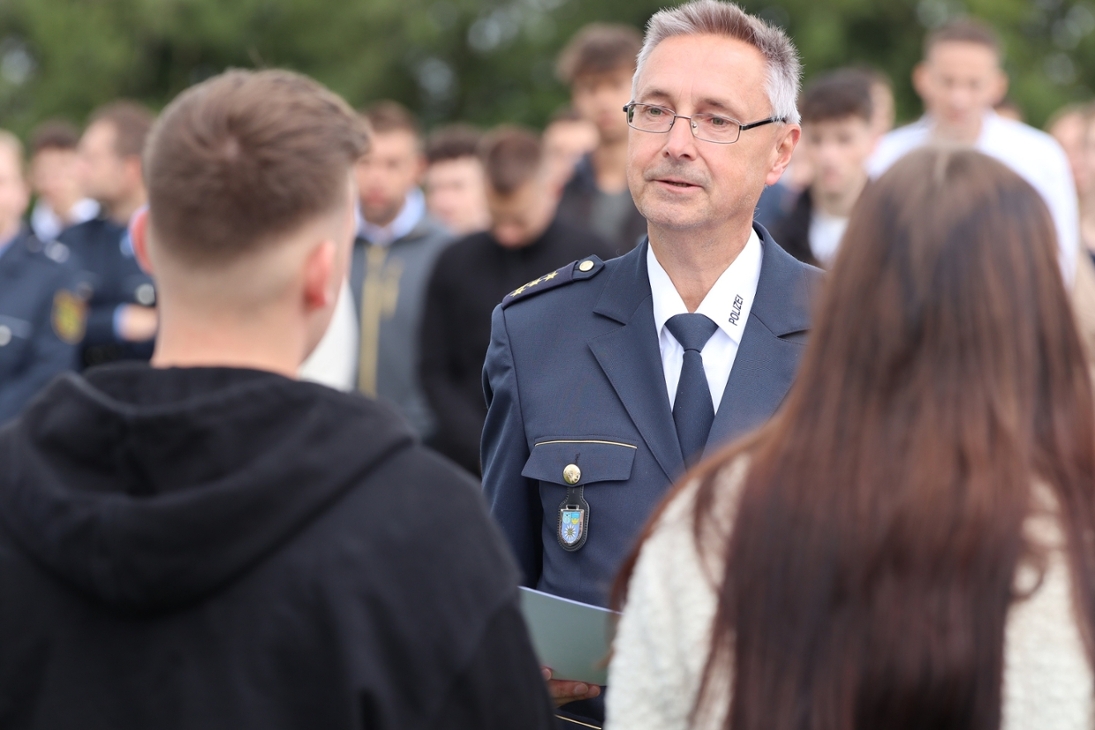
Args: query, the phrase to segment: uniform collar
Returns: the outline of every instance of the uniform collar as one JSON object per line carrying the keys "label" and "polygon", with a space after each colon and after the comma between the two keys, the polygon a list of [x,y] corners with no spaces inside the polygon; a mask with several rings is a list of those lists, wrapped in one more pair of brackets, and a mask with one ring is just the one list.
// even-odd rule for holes
{"label": "uniform collar", "polygon": [[[763,258],[760,239],[756,231],[752,230],[744,248],[720,276],[697,308],[696,312],[707,316],[736,343],[740,344],[747,320],[755,299]],[[658,335],[660,338],[665,324],[672,316],[689,312],[668,275],[657,259],[652,248],[648,246],[646,254],[648,275],[653,299],[653,314]]]}

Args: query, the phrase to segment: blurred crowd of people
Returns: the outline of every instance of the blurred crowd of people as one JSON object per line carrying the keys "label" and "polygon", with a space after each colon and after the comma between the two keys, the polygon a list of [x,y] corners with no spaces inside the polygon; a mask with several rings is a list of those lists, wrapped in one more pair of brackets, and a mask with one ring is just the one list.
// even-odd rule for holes
{"label": "blurred crowd of people", "polygon": [[[486,412],[480,384],[492,308],[507,292],[586,254],[608,259],[631,250],[645,234],[645,221],[634,206],[626,181],[627,118],[620,110],[629,99],[641,34],[629,26],[595,24],[580,31],[558,57],[557,74],[571,89],[572,105],[555,113],[543,131],[507,126],[485,132],[465,123],[443,125],[425,134],[411,112],[394,102],[381,100],[361,111],[375,133],[371,151],[357,167],[358,233],[351,274],[330,333],[302,369],[303,376],[338,388],[382,396],[396,404],[427,442],[478,476],[479,437]],[[154,115],[136,103],[121,100],[94,112],[83,132],[66,121],[49,120],[34,130],[25,149],[12,134],[0,136],[3,237],[12,251],[2,266],[13,283],[0,293],[1,339],[0,421],[11,419],[57,372],[151,355],[156,329],[155,282],[140,270],[127,243],[127,225],[145,201],[140,155]],[[1095,169],[1095,104],[1065,107],[1047,125],[1050,137],[1024,124],[1017,106],[1007,98],[1001,46],[989,27],[962,21],[936,33],[913,77],[925,107],[925,119],[892,132],[896,113],[889,79],[867,66],[834,70],[815,77],[802,96],[803,136],[788,172],[762,195],[755,217],[796,259],[825,268],[832,262],[852,209],[867,183],[908,151],[933,136],[975,146],[1021,172],[1045,197],[1057,220],[1063,274],[1082,279],[1077,296],[1087,303],[1095,250]]]}
{"label": "blurred crowd of people", "polygon": [[[310,80],[281,72],[230,72],[183,94],[159,119],[148,108],[118,100],[94,112],[82,130],[58,119],[41,123],[24,143],[0,130],[0,431],[35,456],[27,463],[48,481],[57,452],[107,459],[127,479],[123,492],[174,483],[173,460],[202,447],[218,455],[193,473],[232,494],[169,524],[137,508],[118,522],[140,527],[101,540],[80,527],[84,506],[36,504],[28,486],[0,484],[0,505],[74,526],[71,546],[88,544],[88,563],[144,544],[135,534],[176,530],[205,563],[169,571],[178,595],[126,564],[135,589],[92,568],[94,591],[122,615],[146,616],[164,607],[148,596],[163,588],[179,606],[195,606],[321,512],[331,535],[374,524],[368,539],[400,546],[398,560],[371,575],[389,583],[428,570],[439,554],[417,554],[422,533],[459,565],[436,578],[452,611],[436,610],[424,588],[394,636],[413,645],[424,625],[477,641],[452,647],[434,714],[454,711],[472,696],[480,713],[452,726],[504,727],[550,720],[549,697],[571,723],[615,728],[994,727],[1004,713],[1023,718],[1047,676],[1063,691],[1060,713],[1093,709],[1083,621],[1067,621],[1068,601],[1050,590],[1083,590],[1077,603],[1090,618],[1095,564],[1090,549],[1055,550],[1064,539],[1089,541],[1095,523],[1091,386],[1074,367],[1095,375],[1095,102],[1061,109],[1042,132],[1025,123],[1008,95],[1001,42],[990,26],[960,18],[929,32],[912,84],[923,102],[924,116],[897,129],[890,79],[867,65],[815,74],[801,93],[783,100],[790,110],[738,121],[713,94],[685,113],[676,103],[695,92],[686,74],[666,72],[638,98],[639,76],[647,62],[678,71],[709,51],[714,69],[742,46],[763,50],[756,77],[782,63],[791,89],[799,90],[797,53],[780,31],[720,0],[699,0],[661,14],[664,38],[624,25],[594,24],[580,30],[556,59],[572,100],[540,130],[507,124],[485,130],[460,122],[424,130],[412,111],[390,99],[355,111]],[[637,184],[686,190],[780,173],[759,192],[724,193],[727,210],[749,198],[748,240],[693,303],[681,272],[654,252],[652,230],[682,233],[669,213],[663,221],[642,215],[678,193],[638,200]],[[613,692],[546,674],[546,697],[507,581],[624,612],[611,668]],[[924,704],[888,695],[882,678],[937,669],[937,627],[973,606],[995,621],[974,638],[992,649],[946,645],[997,680],[1006,670],[1012,685],[987,691],[960,686],[969,724],[934,724],[933,711],[948,712],[946,675],[925,678]],[[1015,577],[1036,562],[1046,581],[1025,587],[1040,597],[1025,631],[1030,656],[1047,645],[1084,671],[1039,670],[998,647],[1010,619],[995,597],[1012,594]],[[651,152],[647,168],[635,171],[634,136],[666,146],[738,144],[743,134],[777,124],[785,136],[753,163],[689,174],[688,152]],[[316,531],[284,573],[355,584],[355,562],[375,546],[339,542],[337,558]],[[322,512],[345,488],[325,481],[298,505],[293,480],[336,463],[383,496],[341,514]],[[286,343],[316,342],[294,373],[329,389],[295,390],[230,368],[293,360],[259,337],[287,326]],[[193,353],[219,352],[227,371],[152,375],[96,366],[158,357],[184,371]],[[205,514],[256,508],[255,544],[239,545],[233,516],[209,528],[212,557],[190,543]],[[164,391],[181,398],[209,390],[238,410],[200,412],[200,426],[175,424]],[[602,276],[606,295],[524,307],[527,294]],[[602,321],[626,326],[649,314],[651,370]],[[434,484],[482,486],[495,521],[460,495],[428,507]],[[1032,500],[1034,519],[1056,509],[1072,510],[1041,533],[1045,550],[1020,548]],[[712,291],[731,313],[700,336],[687,332]],[[951,590],[922,625],[901,611],[911,598]],[[262,508],[255,473],[298,511],[284,518]],[[352,245],[305,254],[310,225],[334,240],[352,227]],[[400,716],[390,697],[362,698],[356,717]],[[581,368],[601,367],[621,398],[608,406]],[[509,666],[523,684],[505,703],[487,693]],[[37,561],[85,571],[82,546]],[[637,411],[673,442],[669,466]],[[375,656],[344,662],[363,673],[393,671]],[[300,239],[282,260],[262,247],[280,236]],[[871,581],[883,570],[918,580],[879,588]],[[307,468],[271,466],[274,459],[314,454]],[[368,635],[339,604],[339,631]],[[638,426],[626,439],[602,423],[630,419]],[[1048,615],[1077,630],[1040,635]],[[861,529],[865,520],[892,520],[886,536]],[[173,658],[193,627],[171,627]],[[693,357],[713,343],[725,368]],[[241,120],[246,150],[219,119]],[[901,635],[921,654],[901,666]],[[242,628],[247,623],[230,605],[218,619]],[[249,606],[279,585],[249,586]],[[1016,344],[991,339],[1012,321]],[[476,561],[498,567],[491,581],[475,572]],[[60,373],[89,373],[44,391]],[[48,404],[68,387],[72,406]],[[787,656],[808,656],[817,664],[803,669]],[[370,396],[338,401],[330,389]],[[695,391],[704,428],[693,429]],[[499,612],[476,615],[477,597]],[[255,629],[276,644],[274,623]],[[933,515],[945,523],[939,535],[926,528]],[[835,586],[826,570],[855,577]]]}

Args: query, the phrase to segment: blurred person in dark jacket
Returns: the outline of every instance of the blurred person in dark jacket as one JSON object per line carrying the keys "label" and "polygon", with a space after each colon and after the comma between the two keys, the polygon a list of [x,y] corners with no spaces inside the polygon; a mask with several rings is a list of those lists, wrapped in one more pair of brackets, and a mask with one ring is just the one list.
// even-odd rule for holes
{"label": "blurred person in dark jacket", "polygon": [[560,54],[557,65],[558,77],[570,87],[572,104],[577,111],[597,128],[598,141],[594,150],[580,161],[563,194],[558,213],[563,220],[597,233],[613,245],[615,256],[633,249],[646,232],[646,223],[636,208],[627,184],[626,172],[628,128],[620,109],[631,99],[631,87],[638,53],[642,45],[642,35],[632,26],[594,23],[581,29]]}
{"label": "blurred person in dark jacket", "polygon": [[83,186],[86,194],[101,205],[100,215],[63,232],[58,239],[69,247],[93,290],[86,333],[82,348],[82,364],[86,367],[126,359],[146,360],[151,356],[157,324],[155,283],[138,266],[127,231],[128,224],[147,199],[142,173],[141,153],[155,117],[145,108],[131,101],[117,101],[94,112],[79,144]]}
{"label": "blurred person in dark jacket", "polygon": [[77,347],[84,330],[86,315],[85,295],[66,245],[54,241],[43,243],[21,221],[29,201],[29,191],[24,174],[22,145],[12,133],[0,129],[0,426],[16,416],[54,376],[77,367]]}
{"label": "blurred person in dark jacket", "polygon": [[774,238],[790,253],[802,262],[828,267],[834,258],[853,208],[868,180],[866,162],[879,138],[874,126],[870,79],[860,71],[848,69],[831,72],[818,78],[805,89],[800,106],[803,144],[798,151],[814,171],[812,183],[800,194],[790,215],[773,232]]}
{"label": "blurred person in dark jacket", "polygon": [[31,136],[30,182],[37,199],[30,215],[30,225],[36,237],[43,241],[53,241],[67,228],[97,217],[99,211],[99,204],[84,195],[80,174],[78,146],[80,136],[77,128],[70,123],[59,120],[49,120],[36,127]]}
{"label": "blurred person in dark jacket", "polygon": [[232,71],[193,87],[166,108],[145,153],[151,211],[134,222],[134,251],[161,283],[162,329],[151,364],[123,362],[59,380],[11,427],[0,431],[0,725],[6,729],[285,729],[550,728],[552,712],[518,606],[517,573],[472,481],[423,447],[391,408],[370,399],[295,380],[296,369],[326,329],[349,259],[354,230],[353,163],[367,147],[367,128],[342,100],[306,77],[282,71]]}
{"label": "blurred person in dark jacket", "polygon": [[420,342],[422,384],[439,424],[434,446],[476,476],[480,474],[479,441],[487,411],[482,384],[483,363],[491,338],[491,312],[506,294],[547,273],[587,255],[610,257],[610,245],[595,234],[555,218],[558,197],[540,139],[528,130],[503,126],[483,141],[482,157],[487,179],[487,198],[492,220],[490,230],[463,238],[441,253],[428,284]]}

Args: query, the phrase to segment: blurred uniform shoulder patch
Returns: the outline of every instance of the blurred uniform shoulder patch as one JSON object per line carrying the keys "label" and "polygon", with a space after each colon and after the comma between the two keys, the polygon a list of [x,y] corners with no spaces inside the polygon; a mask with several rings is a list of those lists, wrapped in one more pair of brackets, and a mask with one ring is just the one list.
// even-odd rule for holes
{"label": "blurred uniform shoulder patch", "polygon": [[525,284],[507,295],[500,304],[504,309],[517,301],[525,299],[542,292],[581,280],[593,277],[603,269],[604,263],[595,255],[574,262]]}
{"label": "blurred uniform shoulder patch", "polygon": [[87,320],[87,305],[85,300],[76,294],[62,289],[55,294],[51,318],[53,330],[60,339],[69,344],[77,344],[83,339]]}

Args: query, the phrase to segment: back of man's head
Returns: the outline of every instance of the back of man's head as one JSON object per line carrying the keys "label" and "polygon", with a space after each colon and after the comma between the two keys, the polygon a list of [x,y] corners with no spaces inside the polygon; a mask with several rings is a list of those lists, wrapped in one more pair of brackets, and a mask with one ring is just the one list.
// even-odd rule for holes
{"label": "back of man's head", "polygon": [[276,70],[253,72],[236,70],[225,73],[184,92],[164,112],[149,141],[144,163],[150,202],[150,224],[156,247],[186,266],[210,268],[227,263],[283,240],[310,222],[347,204],[351,167],[367,148],[368,136],[362,120],[338,97],[316,82],[298,74]]}

